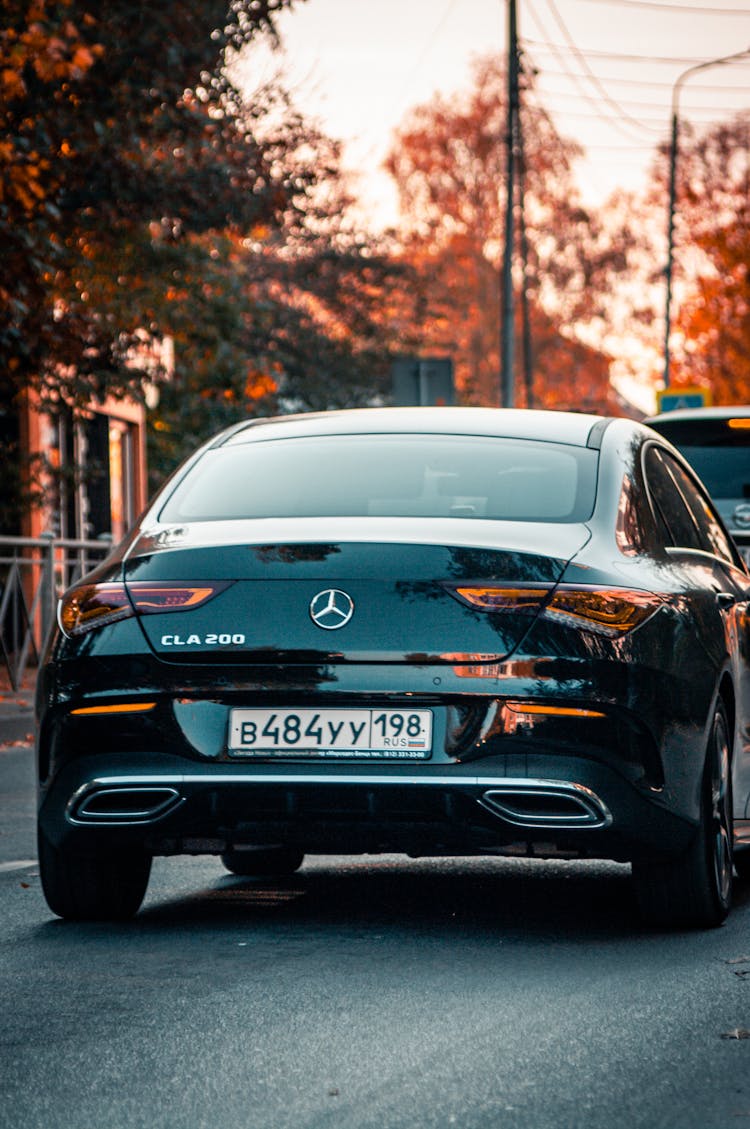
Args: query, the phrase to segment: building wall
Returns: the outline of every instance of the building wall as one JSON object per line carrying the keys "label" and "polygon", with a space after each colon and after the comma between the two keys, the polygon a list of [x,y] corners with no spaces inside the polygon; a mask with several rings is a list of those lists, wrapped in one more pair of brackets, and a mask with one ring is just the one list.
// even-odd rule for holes
{"label": "building wall", "polygon": [[109,400],[81,412],[66,411],[53,418],[40,410],[30,394],[21,412],[21,448],[31,470],[41,454],[50,469],[43,477],[44,489],[43,504],[26,511],[23,534],[35,537],[46,531],[71,539],[94,539],[108,533],[117,543],[147,503],[145,408],[133,402]]}

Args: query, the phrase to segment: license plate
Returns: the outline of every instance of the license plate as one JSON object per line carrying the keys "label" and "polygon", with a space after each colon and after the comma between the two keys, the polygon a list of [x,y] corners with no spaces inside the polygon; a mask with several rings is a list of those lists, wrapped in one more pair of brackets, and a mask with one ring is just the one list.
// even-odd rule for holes
{"label": "license plate", "polygon": [[432,728],[432,712],[428,710],[370,709],[305,709],[234,709],[230,711],[228,748],[232,755],[245,757],[274,756],[400,760],[427,759],[431,754]]}

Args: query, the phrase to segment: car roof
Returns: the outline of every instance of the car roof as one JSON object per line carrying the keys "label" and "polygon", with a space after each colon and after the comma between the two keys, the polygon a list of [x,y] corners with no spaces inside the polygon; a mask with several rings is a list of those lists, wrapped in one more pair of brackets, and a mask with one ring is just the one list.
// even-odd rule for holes
{"label": "car roof", "polygon": [[750,417],[750,405],[725,405],[721,406],[686,409],[677,409],[647,418],[642,421],[645,425],[650,426],[668,421],[680,422],[681,421],[698,422],[702,420],[711,421],[719,421],[735,417],[744,418]]}
{"label": "car roof", "polygon": [[516,438],[562,443],[580,446],[599,446],[598,438],[611,421],[605,417],[563,411],[462,407],[386,407],[334,411],[253,419],[235,426],[217,437],[217,445],[229,443],[233,445],[253,441],[296,437],[352,434],[399,433],[470,435]]}

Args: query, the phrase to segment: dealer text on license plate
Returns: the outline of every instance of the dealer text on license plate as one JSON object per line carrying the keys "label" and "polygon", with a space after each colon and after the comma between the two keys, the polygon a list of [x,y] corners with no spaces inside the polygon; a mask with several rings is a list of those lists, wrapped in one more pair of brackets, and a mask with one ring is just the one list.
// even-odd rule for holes
{"label": "dealer text on license plate", "polygon": [[230,713],[228,751],[235,756],[305,756],[400,760],[427,759],[431,752],[432,730],[432,714],[431,710],[367,709],[233,709]]}

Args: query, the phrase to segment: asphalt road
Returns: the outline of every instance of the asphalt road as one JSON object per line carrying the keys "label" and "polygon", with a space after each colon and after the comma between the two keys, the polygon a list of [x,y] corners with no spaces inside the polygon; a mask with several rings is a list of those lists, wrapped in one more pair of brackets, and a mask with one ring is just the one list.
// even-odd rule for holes
{"label": "asphalt road", "polygon": [[134,922],[115,926],[62,924],[46,910],[34,862],[32,771],[28,748],[0,749],[0,1128],[5,1129],[299,1129],[424,1129],[458,1126],[462,1129],[730,1129],[750,1123],[750,1039],[722,1037],[750,1027],[750,889],[742,889],[728,925],[710,932],[670,935],[642,931],[632,905],[627,868],[612,865],[493,860],[312,859],[290,881],[259,883],[229,876],[215,859],[156,860],[147,903]]}

